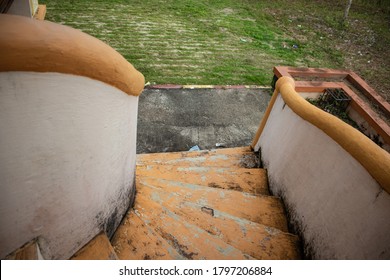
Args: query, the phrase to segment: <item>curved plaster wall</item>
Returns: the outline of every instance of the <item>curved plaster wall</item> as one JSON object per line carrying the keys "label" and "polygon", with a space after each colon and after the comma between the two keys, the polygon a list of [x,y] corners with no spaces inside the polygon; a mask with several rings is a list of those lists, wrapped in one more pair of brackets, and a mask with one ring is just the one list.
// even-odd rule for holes
{"label": "curved plaster wall", "polygon": [[273,105],[255,149],[260,149],[263,162],[268,171],[269,183],[272,192],[284,199],[292,224],[301,234],[304,240],[305,251],[316,259],[390,259],[390,196],[355,158],[324,132],[292,111],[279,94]]}
{"label": "curved plaster wall", "polygon": [[44,259],[66,259],[102,230],[111,236],[129,205],[134,189],[134,177],[136,149],[136,132],[138,97],[129,95],[115,87],[87,77],[59,73],[1,72],[0,77],[0,251],[1,259],[33,238],[37,238]]}

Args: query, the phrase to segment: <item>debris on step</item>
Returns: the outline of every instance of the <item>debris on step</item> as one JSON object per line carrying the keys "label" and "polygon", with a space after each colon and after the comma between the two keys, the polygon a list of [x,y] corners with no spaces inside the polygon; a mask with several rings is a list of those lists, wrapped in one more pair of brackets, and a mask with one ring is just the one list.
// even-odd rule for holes
{"label": "debris on step", "polygon": [[201,211],[206,213],[210,215],[210,216],[214,216],[214,210],[212,208],[204,207],[204,205],[201,209]]}
{"label": "debris on step", "polygon": [[186,166],[195,166],[202,167],[206,166],[225,167],[259,168],[260,164],[260,161],[257,155],[251,151],[251,147],[242,147],[238,148],[227,148],[210,150],[206,150],[187,152],[160,153],[152,154],[137,154],[137,165],[145,165],[162,164]]}
{"label": "debris on step", "polygon": [[226,144],[221,143],[217,143],[214,145],[218,148],[222,148],[226,147]]}
{"label": "debris on step", "polygon": [[188,150],[191,152],[192,151],[200,151],[201,150],[198,145],[196,145],[192,147]]}

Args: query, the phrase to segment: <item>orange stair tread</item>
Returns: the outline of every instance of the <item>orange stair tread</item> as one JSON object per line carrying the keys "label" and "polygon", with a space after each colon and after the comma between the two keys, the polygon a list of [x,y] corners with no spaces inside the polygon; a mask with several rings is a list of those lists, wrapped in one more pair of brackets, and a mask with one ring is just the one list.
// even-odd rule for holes
{"label": "orange stair tread", "polygon": [[141,197],[138,198],[139,203],[136,203],[135,210],[141,213],[141,217],[149,227],[153,228],[157,232],[165,239],[184,257],[188,259],[212,259],[216,260],[229,259],[238,259],[236,260],[254,259],[248,255],[244,254],[236,248],[224,242],[220,239],[190,223],[188,223],[177,215],[161,205],[151,201],[146,197]]}
{"label": "orange stair tread", "polygon": [[130,210],[116,232],[112,240],[113,246],[120,260],[145,260],[149,259],[158,260],[164,260],[181,259],[182,257],[162,238],[149,227],[135,214],[134,210]]}
{"label": "orange stair tread", "polygon": [[187,222],[192,224],[217,237],[243,252],[257,259],[296,259],[300,257],[298,240],[297,236],[285,232],[243,219],[238,218],[217,210],[204,208],[194,203],[186,202],[182,202],[179,206],[168,202],[163,202],[161,205],[179,216]]}
{"label": "orange stair tread", "polygon": [[154,177],[168,180],[172,180],[215,188],[234,190],[249,193],[256,195],[261,194],[269,194],[267,180],[267,175],[266,170],[262,169],[230,168],[208,167],[186,167],[171,165],[148,165],[146,166],[137,166],[136,173],[137,177]]}
{"label": "orange stair tread", "polygon": [[235,216],[276,228],[281,230],[287,232],[287,223],[283,207],[280,200],[275,197],[262,195],[256,196],[236,191],[216,189],[197,185],[183,183],[179,182],[153,178],[137,178],[136,182],[139,194],[143,193],[149,195],[151,199],[159,203],[163,201],[170,201],[170,203],[180,204],[182,200],[196,203],[202,206],[228,213],[233,216]]}

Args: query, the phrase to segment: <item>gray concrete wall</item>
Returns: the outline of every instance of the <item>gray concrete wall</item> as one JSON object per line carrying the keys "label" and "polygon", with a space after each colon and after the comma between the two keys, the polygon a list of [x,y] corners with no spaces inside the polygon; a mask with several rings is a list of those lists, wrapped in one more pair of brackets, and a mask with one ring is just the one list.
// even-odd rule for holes
{"label": "gray concrete wall", "polygon": [[216,143],[221,143],[228,147],[250,146],[251,142],[270,99],[270,89],[199,89],[145,89],[139,100],[139,110],[137,140],[137,153],[186,151],[197,144],[201,149],[209,149],[216,148]]}
{"label": "gray concrete wall", "polygon": [[390,259],[390,195],[384,191],[365,169],[354,158],[322,131],[297,115],[287,106],[279,94],[257,146],[261,149],[262,160],[268,171],[270,188],[273,193],[283,198],[290,216],[292,223],[304,239],[305,252],[315,259]]}

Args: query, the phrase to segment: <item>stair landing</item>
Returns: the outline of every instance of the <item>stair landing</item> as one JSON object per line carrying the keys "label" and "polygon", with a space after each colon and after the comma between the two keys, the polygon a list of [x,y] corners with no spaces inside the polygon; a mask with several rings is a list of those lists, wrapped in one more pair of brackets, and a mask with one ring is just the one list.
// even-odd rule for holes
{"label": "stair landing", "polygon": [[136,186],[137,191],[134,208],[130,209],[111,241],[118,259],[211,259],[215,260],[230,259],[296,259],[300,257],[298,237],[288,232],[287,222],[282,203],[278,198],[270,195],[268,191],[266,171],[259,168],[258,156],[248,147],[205,151],[147,154],[137,155]]}

